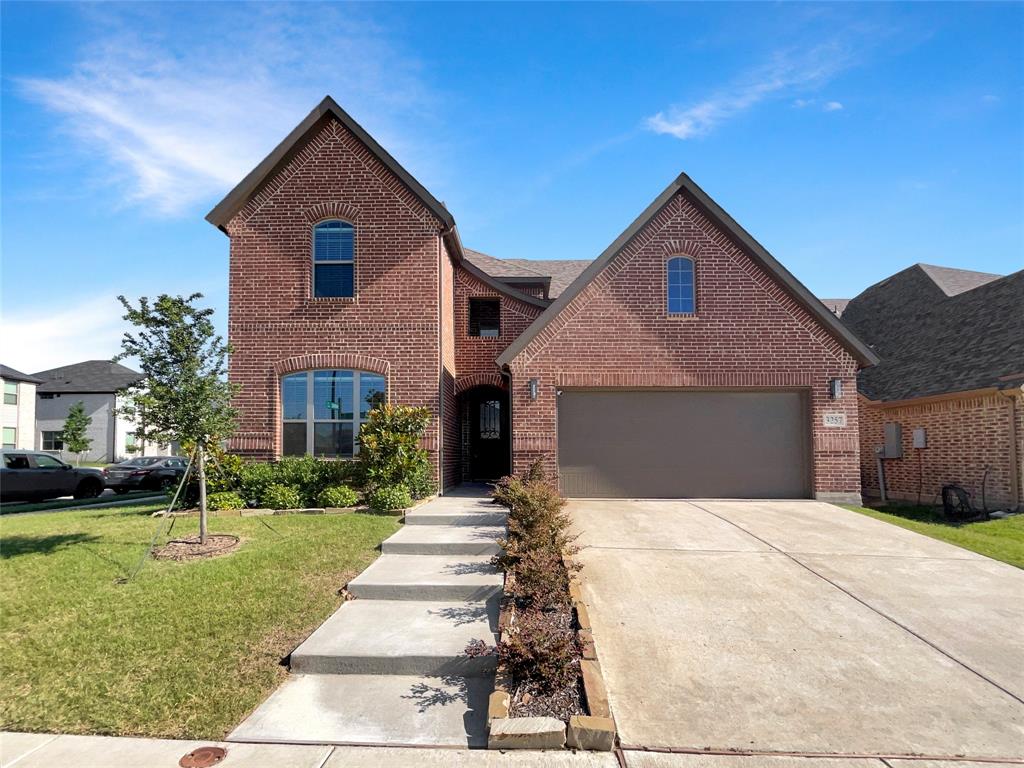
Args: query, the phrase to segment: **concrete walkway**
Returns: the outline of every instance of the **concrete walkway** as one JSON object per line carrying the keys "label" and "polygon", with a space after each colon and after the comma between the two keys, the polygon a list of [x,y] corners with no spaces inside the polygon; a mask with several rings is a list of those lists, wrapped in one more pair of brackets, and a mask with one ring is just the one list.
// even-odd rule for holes
{"label": "concrete walkway", "polygon": [[229,736],[229,741],[302,744],[486,746],[486,701],[493,688],[496,657],[468,657],[464,650],[473,639],[493,646],[497,639],[497,615],[503,580],[489,561],[499,551],[495,540],[504,534],[505,515],[486,498],[484,488],[468,488],[431,501],[407,512],[405,526],[382,544],[382,556],[347,585],[352,597],[291,654],[291,677]]}
{"label": "concrete walkway", "polygon": [[[651,768],[800,767],[885,764],[901,768],[913,757],[932,756],[935,762],[914,765],[946,766],[955,756],[978,762],[1024,757],[1024,571],[968,551],[838,507],[818,502],[573,500],[568,506],[581,537],[584,591],[627,764]],[[644,748],[784,753],[777,757],[644,754]]]}
{"label": "concrete walkway", "polygon": [[0,736],[0,768],[177,768],[182,757],[200,746],[222,746],[228,753],[216,768],[410,768],[560,768],[617,768],[615,757],[609,753],[529,752],[506,753],[474,750],[385,747],[349,747],[325,745],[241,744],[229,743],[2,732]]}

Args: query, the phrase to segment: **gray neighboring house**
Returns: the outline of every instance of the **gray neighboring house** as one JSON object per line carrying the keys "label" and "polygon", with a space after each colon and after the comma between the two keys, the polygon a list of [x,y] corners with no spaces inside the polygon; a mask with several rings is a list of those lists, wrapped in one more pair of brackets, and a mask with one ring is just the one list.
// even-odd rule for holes
{"label": "gray neighboring house", "polygon": [[135,424],[115,412],[120,397],[117,393],[138,380],[142,375],[126,366],[106,360],[91,360],[35,373],[34,377],[43,381],[36,387],[36,449],[64,455],[63,444],[60,437],[70,407],[80,401],[84,404],[86,413],[93,419],[87,434],[92,440],[90,451],[81,458],[90,462],[113,462],[144,453],[151,455],[164,455],[170,452],[165,448],[137,444],[134,432]]}
{"label": "gray neighboring house", "polygon": [[30,450],[34,448],[35,428],[36,386],[41,383],[39,379],[28,375],[8,366],[0,364],[0,381],[3,387],[2,420],[2,449],[11,449]]}

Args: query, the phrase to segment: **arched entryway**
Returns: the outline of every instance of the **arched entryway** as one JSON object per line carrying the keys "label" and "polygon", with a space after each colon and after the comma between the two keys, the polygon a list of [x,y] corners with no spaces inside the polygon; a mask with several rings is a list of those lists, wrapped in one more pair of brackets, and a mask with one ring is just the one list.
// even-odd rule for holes
{"label": "arched entryway", "polygon": [[510,433],[509,400],[507,390],[489,384],[466,389],[459,394],[459,399],[462,440],[462,479],[468,481],[484,481],[495,480],[510,473]]}

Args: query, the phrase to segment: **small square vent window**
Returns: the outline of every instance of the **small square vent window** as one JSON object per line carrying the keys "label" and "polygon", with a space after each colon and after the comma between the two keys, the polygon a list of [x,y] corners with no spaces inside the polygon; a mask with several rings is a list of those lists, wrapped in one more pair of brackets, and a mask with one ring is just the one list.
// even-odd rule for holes
{"label": "small square vent window", "polygon": [[469,335],[476,337],[498,337],[500,333],[500,300],[492,298],[471,298],[469,305]]}

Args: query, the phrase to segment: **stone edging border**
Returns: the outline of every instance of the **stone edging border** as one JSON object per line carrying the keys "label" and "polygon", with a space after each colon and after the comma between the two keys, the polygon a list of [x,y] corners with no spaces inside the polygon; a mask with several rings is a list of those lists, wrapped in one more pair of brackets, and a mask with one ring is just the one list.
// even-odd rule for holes
{"label": "stone edging border", "polygon": [[[565,747],[582,750],[609,751],[614,749],[617,736],[617,728],[608,702],[607,691],[598,657],[588,610],[583,600],[578,571],[574,570],[572,555],[562,554],[570,575],[569,592],[578,626],[577,634],[582,649],[581,670],[587,714],[571,716],[568,725],[553,717],[509,717],[510,699],[508,676],[500,665],[496,676],[495,689],[488,699],[487,723],[488,729],[488,749],[561,749]],[[500,638],[504,641],[512,618],[503,606],[499,615]]]}

